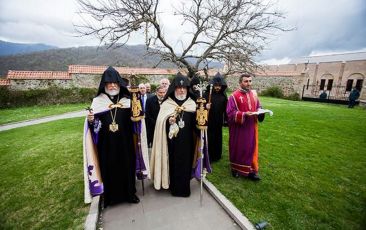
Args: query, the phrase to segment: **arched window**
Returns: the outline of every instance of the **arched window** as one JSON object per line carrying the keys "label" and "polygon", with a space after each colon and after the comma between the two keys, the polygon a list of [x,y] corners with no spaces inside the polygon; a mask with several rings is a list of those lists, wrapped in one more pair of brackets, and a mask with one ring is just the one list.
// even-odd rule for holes
{"label": "arched window", "polygon": [[347,92],[351,91],[353,87],[356,87],[360,92],[362,89],[362,87],[364,82],[365,76],[359,73],[353,73],[355,74],[351,74],[347,79],[346,86],[346,92]]}
{"label": "arched window", "polygon": [[322,76],[320,80],[320,90],[325,90],[326,87],[326,90],[330,91],[332,88],[334,79],[333,75],[329,74],[326,74],[322,75]]}

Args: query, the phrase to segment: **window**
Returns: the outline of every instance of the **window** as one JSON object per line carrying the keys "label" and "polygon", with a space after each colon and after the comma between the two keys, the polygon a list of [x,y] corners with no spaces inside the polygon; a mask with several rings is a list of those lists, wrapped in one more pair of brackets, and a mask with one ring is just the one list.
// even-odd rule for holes
{"label": "window", "polygon": [[333,79],[328,79],[327,90],[331,91],[330,90],[332,89]]}
{"label": "window", "polygon": [[351,91],[352,90],[353,80],[354,79],[350,79],[347,81],[346,90],[347,91]]}
{"label": "window", "polygon": [[356,82],[356,86],[355,86],[358,91],[361,91],[363,82],[363,79],[358,79]]}
{"label": "window", "polygon": [[326,79],[321,79],[320,88],[320,90],[324,90],[325,83]]}
{"label": "window", "polygon": [[308,91],[309,84],[309,80],[311,79],[307,79],[307,84],[306,88]]}

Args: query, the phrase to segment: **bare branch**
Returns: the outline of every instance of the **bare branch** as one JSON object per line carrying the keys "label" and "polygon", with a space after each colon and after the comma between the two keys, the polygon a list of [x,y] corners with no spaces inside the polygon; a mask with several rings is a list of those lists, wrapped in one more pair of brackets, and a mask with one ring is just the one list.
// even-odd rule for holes
{"label": "bare branch", "polygon": [[191,29],[185,33],[190,41],[181,41],[181,51],[168,42],[162,29],[164,25],[159,20],[159,15],[165,12],[159,12],[159,0],[98,0],[91,2],[87,0],[78,0],[81,8],[80,15],[85,16],[82,26],[78,24],[77,29],[82,36],[96,36],[102,43],[106,43],[109,47],[123,45],[127,43],[132,35],[136,33],[144,33],[148,54],[161,56],[161,61],[169,61],[174,63],[180,68],[187,68],[190,77],[200,70],[208,70],[210,62],[215,60],[226,64],[227,73],[239,71],[249,71],[258,67],[253,58],[260,53],[270,37],[275,36],[276,32],[289,30],[282,28],[279,22],[285,17],[282,13],[274,11],[271,1],[266,4],[259,0],[185,0],[183,6],[175,11],[175,15],[184,20],[180,23]]}

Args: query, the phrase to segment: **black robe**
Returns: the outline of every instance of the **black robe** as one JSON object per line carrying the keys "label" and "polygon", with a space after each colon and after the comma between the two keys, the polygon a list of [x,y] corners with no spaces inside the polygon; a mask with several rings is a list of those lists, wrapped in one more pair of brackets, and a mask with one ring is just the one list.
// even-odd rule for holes
{"label": "black robe", "polygon": [[[220,160],[222,153],[222,139],[223,141],[222,133],[222,129],[223,125],[227,120],[226,112],[227,98],[225,94],[221,92],[220,93],[212,92],[211,99],[211,107],[209,112],[208,125],[208,147],[209,157],[211,162]],[[208,101],[207,93],[205,96]]]}
{"label": "black robe", "polygon": [[111,111],[114,117],[115,109],[95,116],[95,117],[101,121],[101,128],[98,134],[98,140],[97,147],[101,173],[104,185],[104,206],[106,206],[122,202],[130,201],[134,196],[136,192],[135,183],[135,167],[136,162],[134,148],[132,144],[133,142],[133,128],[131,118],[131,108],[118,108],[116,114],[116,118],[115,120],[118,125],[119,130],[115,132],[109,131],[109,126],[112,122]]}
{"label": "black robe", "polygon": [[[193,162],[196,133],[197,132],[195,122],[195,112],[184,112],[183,116],[182,118],[185,124],[184,128],[180,129],[177,137],[168,140],[169,164],[169,173],[170,183],[169,188],[173,196],[186,197],[190,196],[190,181],[192,177],[192,166]],[[179,101],[174,98],[173,99],[180,107],[185,101]],[[169,131],[169,122],[167,122],[166,128],[167,134]],[[180,119],[181,118],[177,117],[177,124]]]}
{"label": "black robe", "polygon": [[160,103],[159,105],[158,97],[155,95],[147,99],[146,103],[145,112],[145,117],[147,136],[148,144],[149,148],[152,144],[154,136],[154,133],[156,121],[160,108]]}

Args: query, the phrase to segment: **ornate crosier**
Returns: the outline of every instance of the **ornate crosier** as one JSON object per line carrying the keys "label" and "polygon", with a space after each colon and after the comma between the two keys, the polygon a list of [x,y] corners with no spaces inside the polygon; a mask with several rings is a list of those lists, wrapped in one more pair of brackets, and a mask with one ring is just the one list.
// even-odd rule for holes
{"label": "ornate crosier", "polygon": [[206,107],[206,103],[207,103],[205,98],[203,98],[203,89],[206,88],[207,85],[203,83],[199,84],[197,84],[196,89],[200,92],[200,96],[196,101],[197,106],[196,115],[197,127],[202,130],[203,129],[207,129],[208,115],[208,111]]}
{"label": "ornate crosier", "polygon": [[196,88],[200,93],[200,97],[204,96],[203,95],[203,90],[208,86],[202,82],[200,83],[202,84],[198,84],[197,83]]}

